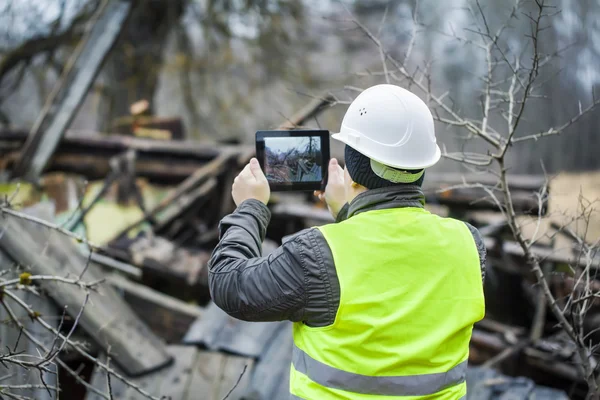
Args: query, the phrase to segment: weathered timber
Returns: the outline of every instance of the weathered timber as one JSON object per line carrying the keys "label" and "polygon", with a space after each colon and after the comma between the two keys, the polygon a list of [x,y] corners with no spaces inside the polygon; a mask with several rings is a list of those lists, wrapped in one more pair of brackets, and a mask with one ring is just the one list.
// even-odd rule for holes
{"label": "weathered timber", "polygon": [[551,355],[534,348],[529,347],[524,349],[525,358],[526,362],[540,369],[546,373],[559,377],[564,378],[570,381],[575,382],[582,382],[581,374],[579,374],[577,368],[570,362],[562,362]]}
{"label": "weathered timber", "polygon": [[185,129],[181,118],[170,118],[142,115],[143,116],[134,115],[119,118],[113,125],[113,129],[117,133],[125,135],[133,135],[137,137],[143,137],[161,140],[183,140],[185,137]]}
{"label": "weathered timber", "polygon": [[209,297],[208,286],[208,277],[206,266],[211,254],[207,251],[191,250],[178,247],[173,243],[161,237],[155,237],[151,239],[142,236],[130,246],[131,258],[138,264],[143,265],[142,274],[142,283],[150,287],[177,298],[188,301],[195,301],[201,304],[207,302]]}
{"label": "weathered timber", "polygon": [[174,237],[176,233],[169,228],[175,221],[179,219],[186,223],[186,218],[182,218],[187,212],[188,214],[190,210],[197,214],[197,208],[201,206],[208,201],[210,196],[217,187],[217,180],[214,178],[210,178],[197,188],[178,197],[160,216],[160,218],[156,218],[158,223],[154,228],[155,233],[160,234],[165,234],[169,233],[167,237]]}
{"label": "weathered timber", "polygon": [[115,236],[115,239],[124,236],[132,229],[136,227],[140,224],[146,221],[148,216],[156,217],[156,215],[168,207],[179,198],[194,189],[208,181],[212,178],[219,175],[229,167],[233,156],[232,153],[223,151],[223,153],[202,167],[198,169],[179,185],[168,193],[163,200],[152,209],[148,211],[148,215],[139,219],[125,228]]}
{"label": "weathered timber", "polygon": [[[426,201],[431,204],[437,204],[447,206],[453,210],[472,211],[483,210],[498,211],[498,203],[503,207],[505,203],[503,194],[499,187],[497,177],[489,174],[464,174],[442,173],[427,173],[423,185],[423,190],[426,196]],[[511,193],[513,206],[516,212],[527,214],[545,215],[547,210],[547,198],[542,199],[541,204],[536,193],[540,192],[546,185],[546,181],[543,176],[513,175],[508,178]],[[486,189],[492,192],[496,199],[491,196]]]}
{"label": "weathered timber", "polygon": [[[85,306],[85,312],[80,316],[79,326],[89,334],[102,349],[112,348],[115,362],[130,376],[139,375],[162,368],[171,363],[171,358],[166,352],[166,347],[133,312],[110,286],[104,284],[95,291],[90,291],[89,300]],[[74,243],[65,236],[53,230],[8,214],[2,214],[3,233],[0,237],[0,248],[32,274],[65,277],[73,279],[81,278],[85,282],[95,282],[103,280],[103,274],[97,265],[80,253]],[[40,285],[60,307],[65,307],[68,314],[74,319],[85,302],[86,292],[80,287],[52,281],[40,281]]]}
{"label": "weathered timber", "polygon": [[253,359],[236,356],[229,356],[225,354],[206,351],[201,351],[192,370],[191,378],[186,393],[186,399],[222,400],[230,392],[228,399],[242,400],[245,394],[248,389],[250,379],[254,363]]}
{"label": "weathered timber", "polygon": [[36,182],[49,160],[84,99],[89,89],[116,40],[132,7],[132,3],[128,1],[113,0],[108,2],[81,45],[74,53],[74,58],[66,68],[60,81],[62,88],[55,88],[49,98],[40,116],[32,130],[22,150],[21,156],[13,171],[13,176],[20,177]]}
{"label": "weathered timber", "polygon": [[[134,279],[141,279],[142,275],[142,269],[133,265],[126,263],[99,253],[93,252],[91,255],[91,261],[99,265],[121,272]],[[85,257],[90,257],[89,252],[83,251],[82,252]]]}
{"label": "weathered timber", "polygon": [[[74,131],[69,131],[62,141],[46,167],[46,172],[58,171],[82,175],[89,180],[103,179],[111,172],[110,159],[132,150],[136,152],[136,159],[134,172],[137,177],[145,178],[154,183],[163,184],[179,184],[200,168],[224,153],[232,153],[231,158],[238,157],[245,162],[254,155],[254,146],[211,145],[195,142],[153,140],[117,135],[108,135],[92,134]],[[23,146],[27,133],[22,131],[0,131],[0,169],[10,169],[18,155],[19,148]],[[78,134],[87,136],[75,136]]]}
{"label": "weathered timber", "polygon": [[[585,267],[589,266],[596,269],[600,268],[600,259],[595,259],[587,260],[583,257],[579,257],[563,250],[558,249],[554,249],[538,246],[531,246],[530,252],[542,261],[558,264],[567,264],[573,266]],[[502,241],[502,248],[498,248],[498,243],[496,239],[487,237],[484,240],[486,247],[492,255],[498,253],[498,252],[514,256],[524,257],[524,252],[522,248],[517,242],[509,241]]]}
{"label": "weathered timber", "polygon": [[107,279],[110,284],[123,294],[124,298],[136,313],[155,333],[164,339],[168,343],[179,343],[195,320],[202,317],[203,311],[200,307],[189,304],[175,298],[154,290],[147,286],[133,282],[117,274],[112,274]]}
{"label": "weathered timber", "polygon": [[[253,359],[206,351],[199,351],[195,346],[179,346],[173,345],[168,348],[169,353],[174,357],[175,361],[173,365],[164,371],[131,380],[131,382],[153,396],[160,398],[179,400],[223,400],[230,391],[234,388],[227,400],[241,400],[247,392],[254,363]],[[143,400],[147,398],[122,382],[112,379],[112,399]],[[110,397],[106,374],[96,367],[91,380],[93,386]],[[104,398],[89,391],[85,400],[99,400]],[[103,355],[102,360],[107,360]]]}

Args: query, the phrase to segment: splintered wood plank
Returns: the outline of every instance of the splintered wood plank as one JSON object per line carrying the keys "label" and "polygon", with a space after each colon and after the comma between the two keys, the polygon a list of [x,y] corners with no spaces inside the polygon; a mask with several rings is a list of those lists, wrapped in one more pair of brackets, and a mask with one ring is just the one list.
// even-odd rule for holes
{"label": "splintered wood plank", "polygon": [[[154,397],[175,400],[180,400],[185,398],[185,392],[189,385],[194,365],[197,359],[198,350],[192,346],[168,346],[168,353],[172,356],[174,360],[173,364],[163,370],[151,373],[142,377],[129,379],[130,382]],[[109,394],[108,380],[105,372],[96,366],[91,381],[92,386],[100,391],[107,396],[111,394],[113,399],[134,400],[146,400],[148,398],[131,386],[115,378],[111,378],[111,386],[112,390]],[[89,390],[85,400],[100,400],[105,398]],[[106,358],[103,354],[101,361],[106,363]],[[121,372],[118,368],[114,369]]]}
{"label": "splintered wood plank", "polygon": [[[114,289],[107,284],[102,284],[98,289],[89,293],[89,299],[79,321],[79,327],[83,329],[93,338],[97,345],[105,350],[110,349],[114,363],[119,365],[131,377],[159,369],[171,361],[164,342],[152,333]],[[5,214],[2,218],[3,233],[0,237],[0,249],[34,275],[58,276],[73,279],[81,278],[85,282],[95,282],[104,277],[99,267],[81,254],[73,242],[60,233],[29,221]],[[74,319],[85,302],[86,294],[84,290],[78,286],[50,281],[40,281],[40,285],[61,308],[67,306],[66,311]]]}
{"label": "splintered wood plank", "polygon": [[169,352],[174,358],[174,364],[163,372],[160,376],[161,383],[159,392],[156,397],[161,397],[173,399],[184,399],[186,389],[189,385],[194,365],[196,361],[198,352],[197,348],[190,346],[169,346]]}
{"label": "splintered wood plank", "polygon": [[225,355],[221,353],[205,351],[199,351],[195,364],[193,367],[190,383],[187,390],[185,399],[200,399],[211,400],[217,397],[218,386],[215,388],[215,382],[219,380],[221,367]]}
{"label": "splintered wood plank", "polygon": [[228,400],[240,400],[247,392],[254,363],[254,359],[243,357],[226,355],[222,353],[206,351],[200,351],[196,360],[192,373],[189,386],[183,399],[188,400],[202,399],[205,400],[223,400],[231,390]]}
{"label": "splintered wood plank", "polygon": [[247,392],[254,363],[254,360],[249,358],[233,356],[228,356],[224,358],[225,363],[222,370],[217,399],[224,399],[229,394],[228,400],[241,400]]}
{"label": "splintered wood plank", "polygon": [[163,338],[169,343],[179,343],[191,325],[197,318],[201,318],[203,310],[199,307],[184,302],[155,290],[147,286],[133,282],[117,274],[109,275],[107,281],[113,286],[122,292],[126,301],[156,334]]}

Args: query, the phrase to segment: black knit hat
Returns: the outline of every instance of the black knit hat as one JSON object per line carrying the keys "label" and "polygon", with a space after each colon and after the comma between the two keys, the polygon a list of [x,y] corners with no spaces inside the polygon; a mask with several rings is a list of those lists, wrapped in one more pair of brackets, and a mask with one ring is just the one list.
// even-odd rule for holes
{"label": "black knit hat", "polygon": [[[424,171],[419,179],[411,183],[399,183],[390,181],[382,178],[375,173],[371,165],[371,160],[351,147],[347,145],[345,147],[345,163],[348,170],[349,174],[353,181],[369,189],[374,189],[400,185],[416,185],[421,186],[424,179]],[[413,174],[421,172],[423,170],[413,170],[409,171],[393,169],[402,172],[408,172]]]}

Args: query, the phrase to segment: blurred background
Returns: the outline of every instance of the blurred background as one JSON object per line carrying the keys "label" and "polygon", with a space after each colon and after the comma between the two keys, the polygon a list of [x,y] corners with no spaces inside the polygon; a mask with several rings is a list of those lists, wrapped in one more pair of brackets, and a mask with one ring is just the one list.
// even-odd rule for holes
{"label": "blurred background", "polygon": [[[370,76],[364,72],[382,70],[378,49],[350,21],[346,11],[338,1],[230,0],[217,1],[185,0],[148,0],[135,7],[124,31],[111,51],[71,125],[72,130],[115,132],[121,118],[130,115],[130,105],[139,100],[149,100],[153,116],[178,117],[183,120],[185,138],[213,142],[234,140],[250,143],[256,130],[276,127],[284,116],[288,117],[310,97],[331,91],[342,100],[351,100],[357,93],[347,87],[364,88],[384,80],[379,76]],[[3,0],[0,9],[0,124],[30,129],[99,2],[90,0]],[[404,55],[416,29],[410,65],[412,69],[430,62],[433,89],[441,93],[447,91],[458,109],[475,119],[480,115],[482,78],[486,72],[485,53],[451,36],[458,33],[465,38],[477,36],[467,28],[474,26],[476,17],[467,8],[470,0],[421,0],[416,11],[416,1],[357,0],[347,3],[362,22],[379,35],[384,46],[395,58]],[[578,110],[579,104],[589,102],[600,77],[597,66],[600,60],[600,6],[594,0],[554,0],[556,15],[549,19],[540,39],[541,48],[548,54],[556,52],[545,72],[548,81],[538,95],[549,97],[540,99],[527,109],[522,131],[541,131],[562,122]],[[548,172],[595,170],[600,162],[593,149],[599,148],[598,112],[594,112],[565,135],[523,145],[514,153],[510,168],[519,173],[541,173],[540,158]],[[502,39],[515,54],[525,51],[531,28],[529,19],[523,15],[513,19]],[[513,5],[506,2],[482,0],[492,30],[504,23]],[[306,124],[338,131],[345,107],[341,105]],[[464,139],[445,127],[438,127],[438,138],[450,148],[465,148]],[[443,163],[440,168],[458,168],[456,163]],[[415,28],[415,11],[420,25]]]}
{"label": "blurred background", "polygon": [[[481,230],[488,253],[485,284],[487,317],[475,326],[470,352],[469,399],[584,399],[600,378],[600,279],[600,217],[597,211],[600,194],[600,97],[600,2],[593,0],[343,0],[0,0],[0,306],[0,343],[10,347],[0,357],[9,371],[0,377],[0,398],[67,399],[225,399],[278,399],[286,397],[291,345],[290,323],[251,324],[229,318],[210,301],[207,261],[218,240],[218,222],[235,208],[230,195],[232,180],[254,154],[254,132],[269,129],[319,128],[337,132],[348,105],[364,88],[389,81],[411,89],[431,105],[436,121],[436,135],[446,157],[426,174],[424,189],[428,210],[470,222]],[[326,208],[309,193],[276,193],[270,199],[272,217],[263,251],[268,255],[285,237],[302,229],[333,221]],[[575,333],[570,336],[556,316],[557,304]],[[514,135],[507,141],[516,112],[526,102]],[[343,146],[332,141],[332,155],[343,163]],[[496,148],[475,132],[483,131],[499,141]],[[482,164],[506,144],[504,156]],[[532,264],[544,269],[541,281],[532,271]],[[24,369],[21,354],[37,361]]]}

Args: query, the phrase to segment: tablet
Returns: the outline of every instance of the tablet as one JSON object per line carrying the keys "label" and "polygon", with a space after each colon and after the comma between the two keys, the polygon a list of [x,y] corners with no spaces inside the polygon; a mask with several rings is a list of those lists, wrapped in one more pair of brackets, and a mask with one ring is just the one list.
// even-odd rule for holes
{"label": "tablet", "polygon": [[326,130],[299,130],[283,131],[256,131],[256,154],[262,169],[266,176],[272,191],[304,191],[323,190],[326,184],[328,164],[330,157],[330,148],[329,143],[330,133]]}

